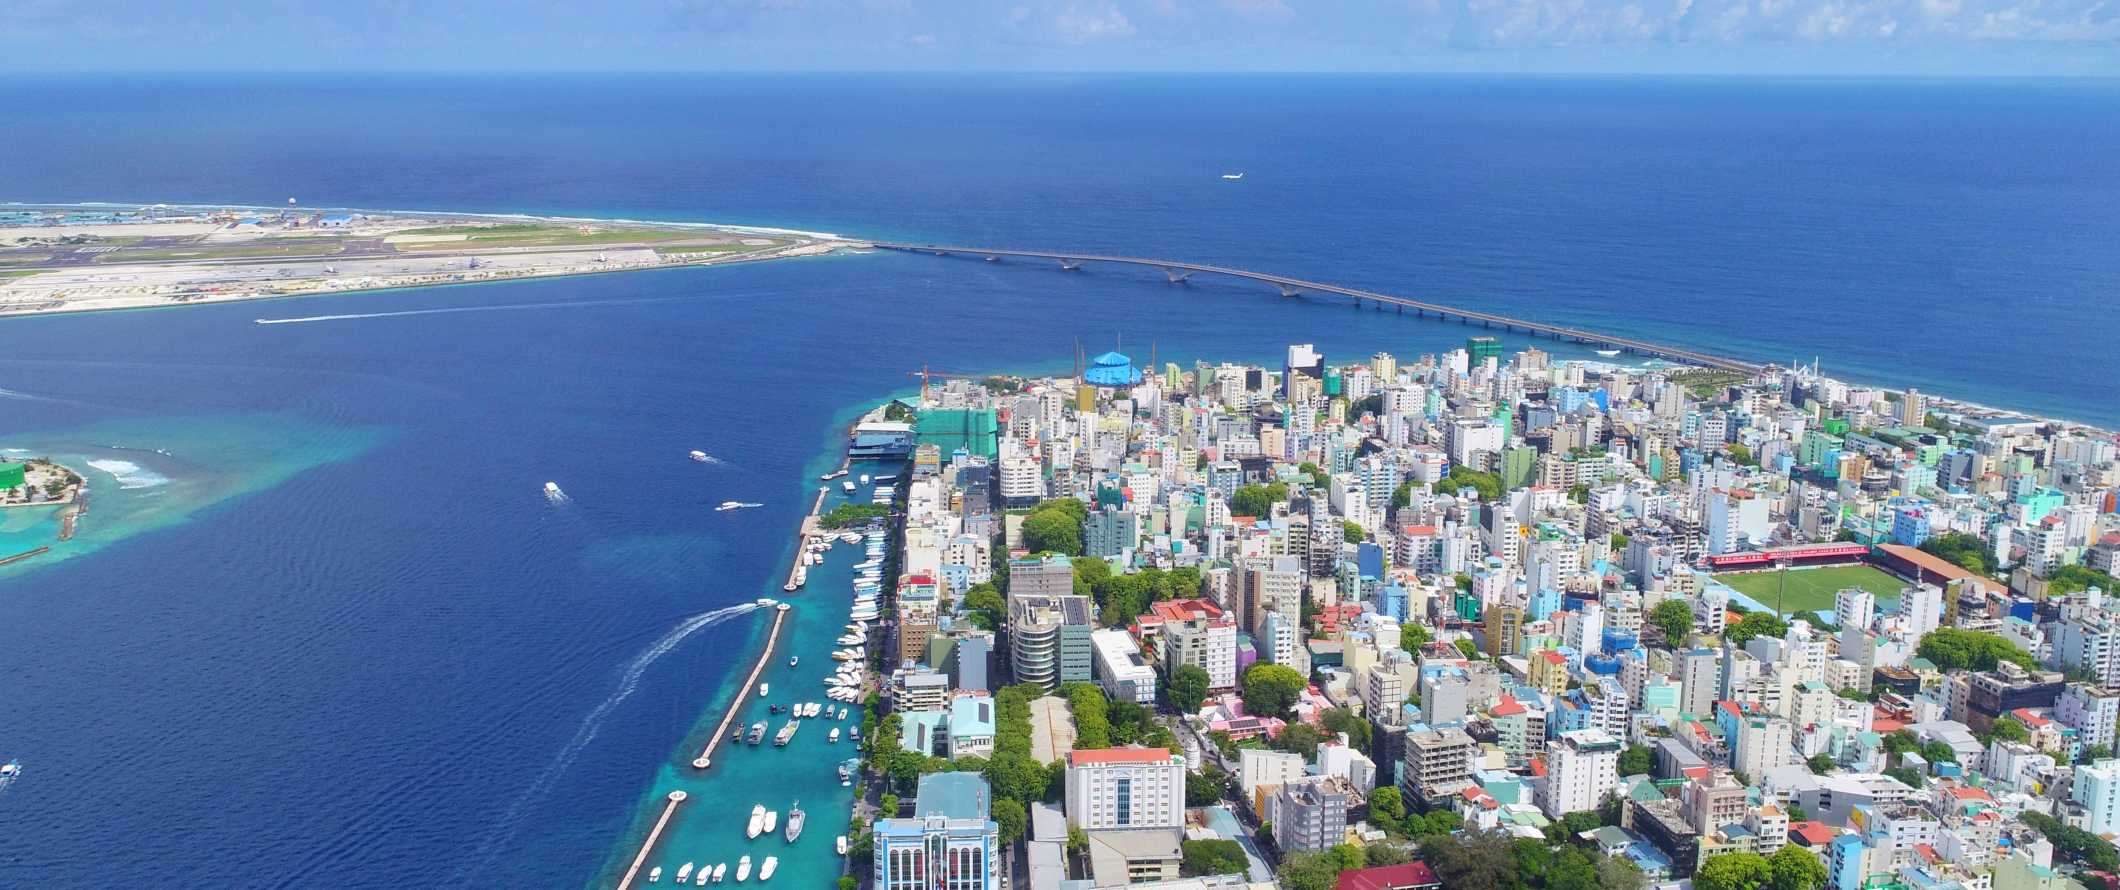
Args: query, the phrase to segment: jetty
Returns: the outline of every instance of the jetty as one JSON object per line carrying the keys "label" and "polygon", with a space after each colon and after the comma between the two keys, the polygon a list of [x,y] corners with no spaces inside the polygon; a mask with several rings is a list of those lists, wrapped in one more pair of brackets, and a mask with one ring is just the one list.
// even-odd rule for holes
{"label": "jetty", "polygon": [[770,663],[786,620],[792,608],[784,603],[776,605],[774,619],[762,651],[724,716],[708,739],[700,755],[690,763],[696,769],[704,770],[710,766],[712,756],[725,737],[732,722],[738,719],[746,702],[755,689],[760,676]]}
{"label": "jetty", "polygon": [[617,886],[623,890],[633,883],[674,814],[676,809],[688,796],[684,790],[674,790],[669,793],[665,807],[630,866],[621,879]]}
{"label": "jetty", "polygon": [[813,504],[798,529],[798,547],[787,574],[784,589],[791,591],[804,585],[807,571],[804,561],[807,546],[811,540],[825,532],[818,523],[829,487],[820,487],[813,499]]}
{"label": "jetty", "polygon": [[41,546],[30,550],[0,559],[0,566],[3,566],[26,560],[50,551],[50,546]]}

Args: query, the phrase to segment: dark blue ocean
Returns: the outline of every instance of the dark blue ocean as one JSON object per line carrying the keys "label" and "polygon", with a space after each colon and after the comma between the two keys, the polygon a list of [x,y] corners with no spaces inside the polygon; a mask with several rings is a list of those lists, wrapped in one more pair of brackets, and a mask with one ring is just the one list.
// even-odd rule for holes
{"label": "dark blue ocean", "polygon": [[[1272,360],[1288,342],[1316,342],[1331,359],[1450,349],[1466,329],[1214,281],[1171,286],[1154,274],[874,253],[771,264],[0,322],[0,447],[125,448],[171,475],[172,519],[66,560],[0,574],[0,754],[29,768],[0,801],[0,886],[582,886],[597,883],[701,715],[726,696],[757,620],[714,623],[643,661],[686,618],[777,591],[794,527],[851,411],[909,386],[909,370],[1063,370],[1077,342],[1167,360]],[[2111,82],[1622,80],[1337,77],[765,76],[478,79],[13,79],[0,84],[0,200],[226,202],[541,213],[736,222],[902,239],[1108,251],[1244,266],[1774,360],[1819,358],[1827,372],[2120,427],[2120,362],[2108,320],[2120,273],[2120,86]],[[637,302],[260,326],[253,318],[614,300]],[[113,503],[130,509],[162,495],[143,487]],[[566,486],[564,506],[538,494],[547,479]],[[716,514],[732,498],[767,506]]]}

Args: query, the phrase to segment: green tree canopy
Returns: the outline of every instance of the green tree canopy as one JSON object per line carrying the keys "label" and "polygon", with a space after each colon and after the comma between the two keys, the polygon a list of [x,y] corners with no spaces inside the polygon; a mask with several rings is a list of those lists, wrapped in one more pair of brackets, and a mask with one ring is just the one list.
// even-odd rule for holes
{"label": "green tree canopy", "polygon": [[983,629],[998,630],[1006,624],[1007,607],[1005,598],[993,583],[981,583],[972,587],[967,591],[962,604],[969,619]]}
{"label": "green tree canopy", "polygon": [[1452,468],[1447,477],[1453,488],[1471,487],[1477,490],[1478,496],[1482,501],[1498,499],[1505,491],[1500,477],[1494,474],[1479,471],[1460,465]]}
{"label": "green tree canopy", "polygon": [[1081,521],[1060,510],[1045,510],[1033,513],[1026,518],[1022,527],[1022,540],[1025,547],[1033,553],[1050,552],[1068,556],[1079,556],[1083,550]]}
{"label": "green tree canopy", "polygon": [[1648,747],[1640,745],[1629,745],[1618,758],[1617,772],[1620,777],[1650,774],[1654,769],[1654,754]]}
{"label": "green tree canopy", "polygon": [[1302,675],[1283,665],[1263,663],[1255,664],[1245,672],[1241,686],[1241,696],[1249,715],[1287,719],[1306,684]]}
{"label": "green tree canopy", "polygon": [[1657,604],[1648,615],[1648,622],[1661,630],[1666,641],[1674,648],[1684,645],[1688,634],[1694,626],[1694,616],[1691,604],[1682,599],[1667,599]]}
{"label": "green tree canopy", "polygon": [[1301,755],[1307,760],[1315,760],[1317,746],[1326,739],[1324,733],[1309,724],[1301,722],[1290,722],[1272,741],[1272,746],[1276,749]]}
{"label": "green tree canopy", "polygon": [[1827,877],[1826,869],[1815,854],[1791,844],[1781,848],[1768,858],[1769,874],[1769,886],[1774,890],[1817,890],[1824,885]]}
{"label": "green tree canopy", "polygon": [[1747,613],[1734,625],[1728,626],[1725,631],[1725,638],[1734,645],[1741,647],[1751,639],[1757,636],[1779,637],[1787,632],[1787,624],[1780,617],[1765,611]]}
{"label": "green tree canopy", "polygon": [[1027,824],[1027,812],[1023,803],[1015,798],[997,797],[990,802],[990,816],[999,826],[1000,838],[1004,844],[1011,844],[1024,835]]}
{"label": "green tree canopy", "polygon": [[1166,688],[1167,696],[1173,708],[1183,714],[1196,714],[1203,705],[1211,679],[1206,671],[1197,665],[1183,664],[1174,669]]}
{"label": "green tree canopy", "polygon": [[1360,543],[1366,540],[1367,536],[1366,530],[1358,523],[1351,520],[1342,520],[1343,540],[1350,543]]}
{"label": "green tree canopy", "polygon": [[1756,890],[1767,883],[1771,876],[1771,869],[1765,857],[1749,852],[1737,852],[1711,856],[1702,862],[1693,878],[1695,890]]}
{"label": "green tree canopy", "polygon": [[1386,824],[1396,824],[1402,822],[1406,815],[1406,808],[1399,790],[1395,786],[1386,785],[1373,789],[1368,800],[1372,820]]}
{"label": "green tree canopy", "polygon": [[1228,506],[1232,515],[1257,518],[1270,515],[1273,506],[1287,498],[1287,487],[1285,483],[1275,482],[1264,485],[1250,485],[1240,486],[1229,499]]}
{"label": "green tree canopy", "polygon": [[1952,627],[1935,629],[1922,637],[1916,651],[1919,656],[1946,670],[1962,669],[1979,671],[1992,669],[1998,661],[2008,661],[2030,669],[2036,669],[2037,665],[2031,655],[1997,634]]}
{"label": "green tree canopy", "polygon": [[1208,840],[1185,840],[1181,842],[1182,857],[1181,874],[1187,877],[1197,877],[1230,874],[1245,874],[1248,868],[1248,860],[1241,845],[1235,840],[1212,839]]}
{"label": "green tree canopy", "polygon": [[1938,557],[1982,576],[1990,575],[1993,569],[1987,559],[1987,548],[1984,542],[1974,535],[1960,532],[1951,532],[1933,537],[1919,546],[1922,551]]}

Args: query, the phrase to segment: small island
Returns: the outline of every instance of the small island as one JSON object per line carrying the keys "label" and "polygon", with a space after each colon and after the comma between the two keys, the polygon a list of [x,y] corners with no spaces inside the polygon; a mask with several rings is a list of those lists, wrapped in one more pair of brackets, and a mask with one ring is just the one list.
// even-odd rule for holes
{"label": "small island", "polygon": [[77,472],[44,458],[34,458],[20,461],[0,459],[0,507],[52,506],[73,503],[80,495],[86,481]]}

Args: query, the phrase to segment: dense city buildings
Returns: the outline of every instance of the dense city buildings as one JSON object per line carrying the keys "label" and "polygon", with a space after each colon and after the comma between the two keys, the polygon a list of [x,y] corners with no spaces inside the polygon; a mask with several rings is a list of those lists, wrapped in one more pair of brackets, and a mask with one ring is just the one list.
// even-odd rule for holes
{"label": "dense city buildings", "polygon": [[[1899,886],[2056,890],[2057,870],[2093,861],[2080,838],[2119,830],[2120,606],[2106,571],[2120,558],[2120,445],[2104,432],[1838,381],[1801,366],[1743,372],[1561,358],[1481,336],[1448,353],[1334,365],[1313,345],[1291,346],[1279,368],[1200,363],[1138,369],[1116,352],[1095,357],[1077,378],[952,380],[907,409],[925,419],[902,552],[893,701],[917,751],[938,758],[1007,748],[979,718],[987,692],[1029,683],[1033,759],[1066,762],[1065,821],[1090,833],[1091,881],[1164,881],[1178,842],[1231,835],[1227,818],[1265,826],[1282,856],[1406,841],[1431,825],[1583,846],[1656,880],[1686,878],[1722,856],[1814,857],[1836,890]],[[969,688],[930,652],[987,650],[1002,676]],[[1227,798],[1187,819],[1187,778],[1222,775],[1193,791]]]}

